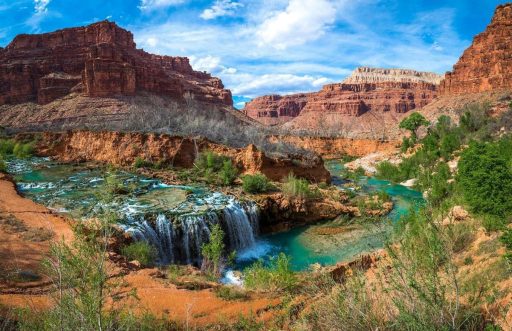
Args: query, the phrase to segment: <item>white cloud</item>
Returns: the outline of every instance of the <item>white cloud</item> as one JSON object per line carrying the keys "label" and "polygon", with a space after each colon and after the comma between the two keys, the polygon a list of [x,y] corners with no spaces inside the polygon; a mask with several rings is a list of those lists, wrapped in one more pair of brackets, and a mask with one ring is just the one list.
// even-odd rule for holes
{"label": "white cloud", "polygon": [[152,11],[157,9],[166,8],[171,6],[178,5],[185,3],[186,0],[141,0],[140,3],[139,9],[143,11]]}
{"label": "white cloud", "polygon": [[209,55],[201,58],[194,56],[190,56],[191,66],[196,70],[201,71],[205,71],[214,74],[229,74],[231,75],[237,73],[237,69],[233,68],[229,68],[220,64],[221,60],[220,57],[217,57]]}
{"label": "white cloud", "polygon": [[147,45],[148,45],[153,48],[157,46],[158,42],[157,38],[153,37],[149,37],[146,41]]}
{"label": "white cloud", "polygon": [[37,14],[38,13],[44,13],[48,11],[47,6],[49,5],[50,1],[51,0],[34,0],[34,8]]}
{"label": "white cloud", "polygon": [[328,0],[290,0],[286,9],[283,11],[275,13],[264,21],[257,29],[256,35],[259,39],[260,45],[270,45],[278,49],[285,49],[291,46],[301,45],[307,42],[317,39],[323,35],[336,18],[336,7]]}
{"label": "white cloud", "polygon": [[210,8],[206,9],[201,13],[200,17],[206,20],[210,20],[214,19],[218,17],[227,16],[231,16],[235,14],[236,9],[243,6],[242,4],[235,1],[225,0],[216,0],[214,4]]}
{"label": "white cloud", "polygon": [[251,98],[267,94],[279,94],[283,95],[311,91],[318,91],[322,86],[330,81],[327,77],[316,77],[308,75],[278,74],[265,74],[261,75],[245,74],[238,74],[232,76],[226,75],[222,77],[225,82],[231,89],[234,95],[242,95]]}

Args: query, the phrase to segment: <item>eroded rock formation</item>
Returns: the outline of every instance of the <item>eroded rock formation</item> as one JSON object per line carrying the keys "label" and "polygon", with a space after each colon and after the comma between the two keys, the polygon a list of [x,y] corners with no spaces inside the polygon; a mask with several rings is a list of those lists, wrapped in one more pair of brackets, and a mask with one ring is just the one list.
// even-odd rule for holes
{"label": "eroded rock formation", "polygon": [[490,24],[485,31],[475,37],[471,46],[465,50],[458,62],[453,66],[453,71],[446,73],[445,79],[441,83],[439,92],[443,95],[447,95],[469,93],[475,93],[503,89],[512,89],[512,3],[507,3],[497,7],[493,18]]}
{"label": "eroded rock formation", "polygon": [[121,95],[133,95],[142,91],[169,96],[180,100],[193,99],[201,103],[210,103],[231,106],[232,102],[230,90],[225,90],[221,80],[206,73],[194,71],[189,62],[188,58],[153,55],[136,48],[132,33],[121,28],[111,22],[103,21],[85,27],[69,28],[49,33],[34,35],[19,35],[4,49],[0,49],[0,105],[33,102],[45,104],[73,92],[77,92],[90,97],[107,97]]}
{"label": "eroded rock formation", "polygon": [[[280,181],[292,171],[296,176],[305,178],[314,182],[325,182],[330,183],[331,176],[324,166],[322,158],[307,158],[297,155],[291,155],[287,158],[275,158],[267,156],[253,145],[238,149],[215,143],[203,138],[191,138],[149,133],[97,132],[83,131],[55,133],[44,133],[37,136],[37,149],[42,156],[52,156],[64,162],[79,162],[94,161],[124,166],[131,166],[138,157],[151,162],[158,162],[178,167],[189,168],[193,166],[198,153],[205,151],[210,151],[230,157],[242,173],[262,173],[272,180]],[[19,134],[16,139],[27,140],[35,139],[33,134]]]}
{"label": "eroded rock formation", "polygon": [[[325,85],[319,92],[286,96],[266,96],[255,99],[247,104],[244,110],[247,115],[265,124],[280,124],[291,121],[289,128],[295,129],[318,130],[326,129],[334,124],[345,124],[367,113],[382,114],[386,113],[397,114],[402,114],[426,105],[437,96],[437,85],[442,78],[438,74],[402,69],[385,69],[362,67],[355,70],[351,76],[341,83]],[[334,122],[330,119],[326,119],[325,123],[320,121],[327,114],[335,114],[338,118]],[[386,117],[393,119],[394,115]]]}

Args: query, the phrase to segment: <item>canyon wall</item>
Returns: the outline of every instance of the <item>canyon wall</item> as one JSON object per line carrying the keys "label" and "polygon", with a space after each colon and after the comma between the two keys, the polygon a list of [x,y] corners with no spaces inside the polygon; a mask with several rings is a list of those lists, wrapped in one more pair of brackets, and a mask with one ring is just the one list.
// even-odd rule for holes
{"label": "canyon wall", "polygon": [[83,27],[70,28],[44,34],[30,35],[25,34],[19,35],[4,49],[0,49],[0,105],[33,102],[45,104],[74,92],[90,97],[108,97],[122,95],[134,95],[142,91],[169,96],[178,100],[193,99],[200,103],[232,106],[231,92],[225,89],[220,79],[213,77],[206,73],[194,71],[189,62],[188,58],[154,55],[136,48],[132,33],[119,27],[115,23],[103,21]]}
{"label": "canyon wall", "polygon": [[473,93],[504,89],[512,90],[512,2],[498,6],[490,24],[485,31],[479,34],[475,37],[471,46],[465,50],[463,54],[451,72],[447,72],[445,78],[441,83],[440,88],[441,95],[447,95]]}
{"label": "canyon wall", "polygon": [[357,157],[361,157],[373,153],[381,152],[385,153],[395,151],[400,144],[400,141],[393,141],[369,139],[355,139],[335,137],[287,136],[274,136],[269,137],[269,141],[274,143],[283,142],[312,151],[320,155],[325,159],[329,159],[340,158],[347,155]]}
{"label": "canyon wall", "polygon": [[[284,124],[283,128],[295,131],[317,132],[322,135],[343,135],[348,129],[353,136],[365,138],[377,138],[370,132],[372,126],[395,125],[398,118],[409,111],[423,107],[432,101],[437,95],[437,87],[442,76],[432,73],[403,69],[386,69],[362,67],[357,69],[344,82],[326,85],[318,92],[285,96],[266,96],[255,99],[247,104],[244,111],[247,115],[266,125]],[[363,120],[357,119],[366,114],[370,114]],[[386,135],[380,132],[377,136]],[[384,118],[376,121],[375,118]]]}
{"label": "canyon wall", "polygon": [[187,138],[162,134],[148,133],[99,132],[83,131],[69,131],[57,133],[43,133],[36,136],[30,133],[17,135],[18,140],[36,140],[38,153],[42,156],[49,156],[54,157],[64,162],[78,162],[95,161],[130,167],[138,157],[150,162],[158,162],[176,167],[191,168],[194,164],[197,154],[204,151],[210,151],[230,157],[243,174],[263,173],[272,180],[279,181],[286,177],[291,171],[297,176],[316,182],[330,182],[330,173],[325,169],[322,158],[306,158],[296,155],[285,158],[275,158],[267,156],[253,145],[238,149],[215,143],[203,138]]}

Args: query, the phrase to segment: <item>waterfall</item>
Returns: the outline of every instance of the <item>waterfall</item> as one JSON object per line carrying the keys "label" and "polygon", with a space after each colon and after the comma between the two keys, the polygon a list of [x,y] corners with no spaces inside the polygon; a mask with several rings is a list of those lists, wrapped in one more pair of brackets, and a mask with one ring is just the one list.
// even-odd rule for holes
{"label": "waterfall", "polygon": [[214,211],[210,211],[200,214],[173,215],[169,216],[159,213],[155,221],[149,221],[143,218],[137,219],[131,219],[124,227],[125,231],[131,234],[135,241],[145,241],[155,247],[158,253],[158,263],[163,264],[179,263],[200,265],[202,257],[201,246],[209,241],[212,226],[219,223],[225,233],[225,241],[228,251],[244,249],[254,244],[259,230],[259,208],[254,202],[241,202],[231,199],[227,205],[218,213]]}

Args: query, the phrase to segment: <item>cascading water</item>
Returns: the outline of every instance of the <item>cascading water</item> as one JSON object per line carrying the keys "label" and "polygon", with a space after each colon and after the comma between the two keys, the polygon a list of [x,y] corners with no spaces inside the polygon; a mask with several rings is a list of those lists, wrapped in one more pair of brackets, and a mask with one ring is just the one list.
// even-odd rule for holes
{"label": "cascading water", "polygon": [[87,219],[96,216],[103,209],[114,210],[121,220],[119,225],[137,241],[145,241],[154,246],[158,253],[158,262],[162,264],[178,263],[201,264],[201,247],[209,241],[211,229],[214,224],[220,224],[225,234],[225,243],[228,250],[241,250],[254,244],[258,231],[258,206],[252,202],[240,202],[235,197],[216,192],[211,192],[200,187],[166,185],[157,180],[142,177],[132,173],[120,171],[109,174],[127,188],[131,188],[128,193],[118,194],[108,203],[98,200],[104,183],[104,170],[100,168],[92,169],[85,167],[54,164],[48,159],[35,158],[30,160],[11,160],[8,164],[10,172],[17,175],[21,179],[17,187],[25,194],[55,210],[71,213],[73,217]]}
{"label": "cascading water", "polygon": [[228,250],[241,250],[254,244],[259,228],[259,210],[256,204],[252,202],[241,203],[231,197],[228,203],[220,212],[208,211],[200,214],[174,215],[167,217],[163,214],[159,214],[154,222],[142,219],[129,221],[129,225],[123,225],[126,232],[130,233],[136,241],[145,241],[156,247],[159,257],[160,264],[180,263],[193,264],[199,265],[201,261],[201,247],[209,241],[211,227],[215,224],[220,224],[226,235],[225,239]]}

